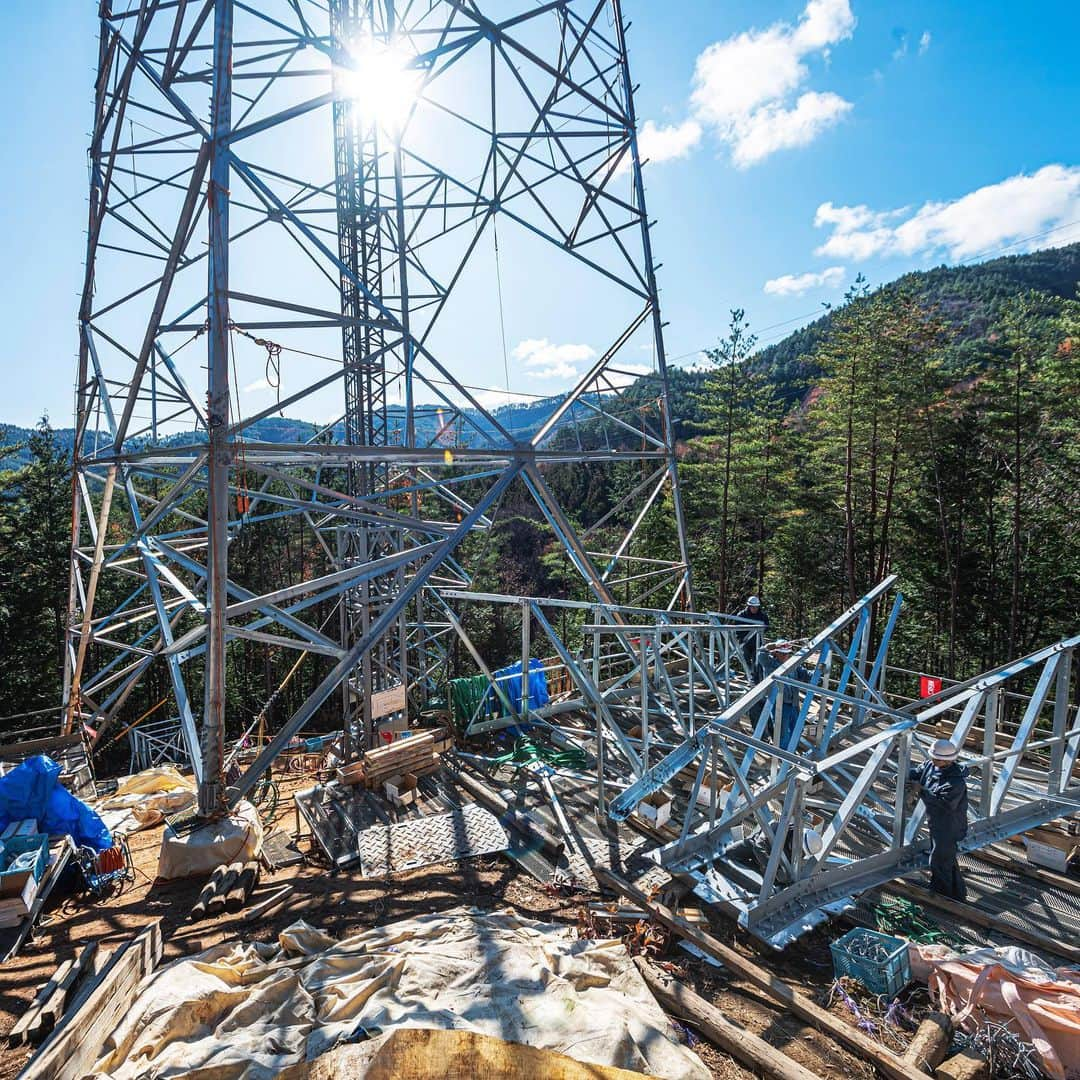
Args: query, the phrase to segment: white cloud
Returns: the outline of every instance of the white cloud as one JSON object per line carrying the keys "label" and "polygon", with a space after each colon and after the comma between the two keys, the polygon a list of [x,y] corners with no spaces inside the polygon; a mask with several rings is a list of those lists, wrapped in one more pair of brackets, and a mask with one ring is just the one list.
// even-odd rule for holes
{"label": "white cloud", "polygon": [[766,281],[763,288],[765,293],[775,295],[800,295],[814,288],[837,288],[842,282],[845,275],[845,268],[841,266],[832,266],[820,272],[809,272],[797,275],[788,274]]}
{"label": "white cloud", "polygon": [[733,164],[741,168],[757,163],[778,150],[806,145],[850,110],[852,104],[833,92],[806,91],[798,93],[811,76],[805,60],[817,52],[826,58],[830,47],[852,36],[856,21],[848,0],[809,0],[798,23],[779,22],[764,30],[753,29],[708,46],[697,58],[691,104],[695,118],[731,148]]}
{"label": "white cloud", "polygon": [[928,50],[932,40],[931,34],[928,30],[924,30],[919,40],[918,47],[918,55],[924,55]]}
{"label": "white cloud", "polygon": [[852,104],[834,93],[808,92],[801,95],[793,108],[769,105],[757,110],[748,117],[733,146],[732,156],[734,164],[744,168],[760,161],[778,150],[806,146],[852,108]]}
{"label": "white cloud", "polygon": [[1080,167],[1056,164],[1043,167],[1033,174],[1019,174],[947,202],[928,202],[912,213],[911,208],[877,213],[863,205],[851,207],[822,203],[815,217],[815,226],[832,228],[831,236],[815,250],[819,255],[860,260],[876,255],[911,255],[943,252],[955,260],[991,252],[1006,246],[1022,250],[1065,243],[1077,239],[1075,231],[1063,227],[1080,219]]}
{"label": "white cloud", "polygon": [[[472,391],[472,396],[481,407],[490,411],[509,404],[518,404],[531,399],[531,396],[499,389],[494,386],[486,390]],[[463,407],[468,407],[470,403],[462,401]]]}
{"label": "white cloud", "polygon": [[577,365],[595,357],[596,353],[590,346],[582,344],[566,344],[556,345],[545,339],[524,339],[513,350],[511,354],[513,358],[521,363],[531,378],[542,379],[571,379],[578,374]]}
{"label": "white cloud", "polygon": [[[654,163],[684,158],[700,143],[702,136],[702,127],[695,119],[689,119],[680,124],[659,126],[649,120],[643,124],[638,136],[639,155],[642,160]],[[629,159],[625,159],[628,167]]]}
{"label": "white cloud", "polygon": [[248,384],[242,388],[242,393],[248,393],[273,389],[265,377]]}

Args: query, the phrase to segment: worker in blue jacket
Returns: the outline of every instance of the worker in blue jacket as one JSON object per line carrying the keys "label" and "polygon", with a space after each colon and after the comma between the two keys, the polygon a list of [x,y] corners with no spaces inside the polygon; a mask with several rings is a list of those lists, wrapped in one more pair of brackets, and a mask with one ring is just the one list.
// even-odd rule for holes
{"label": "worker in blue jacket", "polygon": [[925,807],[931,840],[930,865],[932,890],[955,900],[965,901],[966,887],[957,861],[957,844],[967,835],[968,793],[966,783],[966,771],[958,762],[959,748],[949,740],[939,739],[932,744],[929,760],[909,771],[909,782],[915,785],[915,793]]}

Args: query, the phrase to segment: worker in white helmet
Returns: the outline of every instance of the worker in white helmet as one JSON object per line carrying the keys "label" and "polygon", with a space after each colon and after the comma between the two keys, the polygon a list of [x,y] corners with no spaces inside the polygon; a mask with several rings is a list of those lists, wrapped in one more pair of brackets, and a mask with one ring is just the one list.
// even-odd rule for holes
{"label": "worker in white helmet", "polygon": [[756,664],[756,659],[759,646],[764,642],[769,626],[769,618],[758,595],[750,595],[744,608],[737,613],[738,618],[763,624],[760,628],[756,627],[737,632],[736,636],[739,643],[748,668],[754,681],[759,681],[762,676]]}
{"label": "worker in white helmet", "polygon": [[959,763],[959,748],[948,739],[938,739],[932,744],[928,761],[909,770],[909,782],[915,785],[915,792],[925,808],[931,839],[930,866],[932,890],[955,900],[964,901],[967,891],[957,862],[957,845],[967,834],[968,799],[966,771]]}

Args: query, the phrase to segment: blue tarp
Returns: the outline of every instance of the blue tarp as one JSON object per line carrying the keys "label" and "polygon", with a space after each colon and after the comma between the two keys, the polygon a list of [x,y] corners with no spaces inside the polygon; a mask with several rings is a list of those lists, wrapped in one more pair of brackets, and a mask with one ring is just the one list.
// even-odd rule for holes
{"label": "blue tarp", "polygon": [[68,834],[78,846],[88,846],[100,852],[112,847],[112,837],[101,818],[88,806],[65,789],[58,781],[62,766],[46,755],[39,755],[28,759],[0,778],[0,831],[11,822],[33,818],[37,820],[39,832],[51,835]]}
{"label": "blue tarp", "polygon": [[[522,665],[519,661],[493,673],[500,687],[516,710],[522,710]],[[548,703],[550,699],[543,666],[539,659],[530,658],[528,680],[528,702],[530,709],[540,708]],[[493,688],[489,688],[488,706],[493,715],[502,715],[505,711],[498,699]]]}

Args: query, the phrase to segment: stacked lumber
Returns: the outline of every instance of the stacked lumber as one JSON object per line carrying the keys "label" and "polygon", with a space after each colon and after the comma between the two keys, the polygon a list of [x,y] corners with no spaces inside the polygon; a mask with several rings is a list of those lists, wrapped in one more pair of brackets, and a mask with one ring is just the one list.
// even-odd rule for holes
{"label": "stacked lumber", "polygon": [[435,729],[400,739],[385,747],[367,752],[361,761],[343,767],[337,772],[340,782],[347,785],[361,784],[368,789],[377,788],[393,777],[409,773],[417,777],[425,775],[438,769],[441,763],[441,755],[452,747],[452,739],[444,729]]}
{"label": "stacked lumber", "polygon": [[86,977],[95,975],[103,963],[95,941],[83,946],[78,956],[65,961],[59,965],[50,978],[41,986],[29,1008],[18,1020],[8,1035],[8,1046],[15,1047],[27,1044],[36,1046],[54,1029],[80,985]]}
{"label": "stacked lumber", "polygon": [[87,977],[51,1033],[19,1074],[18,1080],[78,1080],[90,1072],[106,1040],[135,999],[141,982],[157,965],[163,950],[160,920],[155,920],[136,935],[120,945],[100,966],[94,961],[95,972]]}
{"label": "stacked lumber", "polygon": [[218,866],[204,886],[193,908],[190,917],[194,921],[226,912],[237,912],[245,906],[258,881],[261,864],[256,860],[245,863],[237,862]]}

